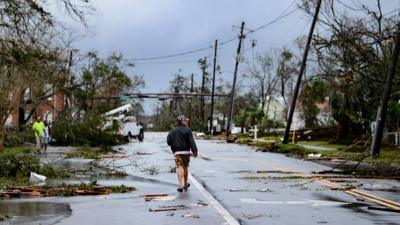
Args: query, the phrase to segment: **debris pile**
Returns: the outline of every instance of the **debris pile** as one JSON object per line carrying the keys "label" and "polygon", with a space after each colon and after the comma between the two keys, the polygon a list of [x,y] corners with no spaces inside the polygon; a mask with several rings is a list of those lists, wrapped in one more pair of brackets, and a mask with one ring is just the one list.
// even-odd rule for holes
{"label": "debris pile", "polygon": [[26,197],[37,197],[60,196],[66,196],[89,195],[106,195],[115,192],[127,192],[134,191],[136,188],[123,186],[115,187],[108,187],[89,185],[82,184],[80,185],[71,185],[49,186],[19,186],[8,189],[9,190],[0,191],[0,197],[3,198]]}

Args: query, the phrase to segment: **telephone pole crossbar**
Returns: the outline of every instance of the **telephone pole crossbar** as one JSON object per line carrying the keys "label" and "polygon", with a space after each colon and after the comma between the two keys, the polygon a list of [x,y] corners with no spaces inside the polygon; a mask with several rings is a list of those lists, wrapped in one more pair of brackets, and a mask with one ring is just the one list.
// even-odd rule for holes
{"label": "telephone pole crossbar", "polygon": [[[110,97],[102,96],[94,97],[91,99],[120,99],[121,97],[134,98],[155,98],[159,99],[166,98],[174,98],[179,97],[183,98],[198,97],[211,97],[212,95],[213,94],[203,93],[205,94],[197,93],[126,93],[128,94],[124,94],[121,96],[108,96]],[[228,97],[231,95],[225,94],[214,94],[214,97]]]}

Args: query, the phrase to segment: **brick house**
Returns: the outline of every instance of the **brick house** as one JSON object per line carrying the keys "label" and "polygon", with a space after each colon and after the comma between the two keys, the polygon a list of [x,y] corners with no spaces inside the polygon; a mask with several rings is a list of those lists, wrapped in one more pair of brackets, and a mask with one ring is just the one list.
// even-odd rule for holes
{"label": "brick house", "polygon": [[[65,101],[63,93],[59,91],[55,91],[53,95],[51,96],[50,96],[37,107],[34,115],[39,116],[50,123],[56,119],[62,111],[64,107],[64,101]],[[13,127],[17,127],[18,126],[19,118],[19,112],[15,112],[8,118],[7,122],[7,126]],[[31,109],[27,108],[25,110],[25,118],[29,117],[30,110]],[[25,94],[25,98],[28,99],[29,97],[29,90],[28,88]],[[32,116],[28,121],[27,123],[31,123],[32,121]]]}

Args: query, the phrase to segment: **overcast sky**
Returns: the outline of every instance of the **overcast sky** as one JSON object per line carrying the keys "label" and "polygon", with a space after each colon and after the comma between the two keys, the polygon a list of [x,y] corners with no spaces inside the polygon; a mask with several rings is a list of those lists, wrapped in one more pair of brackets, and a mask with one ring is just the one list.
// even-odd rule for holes
{"label": "overcast sky", "polygon": [[[300,0],[196,0],[96,0],[93,3],[97,10],[95,15],[90,18],[90,24],[94,33],[76,42],[75,46],[83,51],[90,50],[97,50],[101,56],[106,56],[113,52],[120,52],[128,59],[168,55],[211,46],[217,38],[221,42],[236,37],[240,30],[240,25],[243,20],[246,24],[245,28],[252,30],[264,24],[297,7]],[[188,76],[194,72],[197,83],[201,82],[200,71],[197,61],[200,57],[206,57],[211,61],[213,57],[213,48],[204,51],[179,57],[147,61],[136,61],[131,73],[144,75],[146,86],[142,92],[161,92],[167,90],[174,75],[178,70],[182,70],[182,74]],[[297,37],[308,33],[311,19],[300,9],[276,23],[247,36],[244,42],[244,57],[251,62],[253,52],[261,52],[273,48],[280,48],[284,46],[293,46],[293,40]],[[225,72],[219,76],[227,81],[231,81],[233,77],[232,72],[234,68],[234,55],[239,41],[236,40],[219,48],[218,57],[218,62]],[[385,12],[399,6],[399,0],[384,0],[382,4]],[[146,112],[150,114],[155,102],[146,100]],[[251,48],[251,39],[257,39],[257,44],[255,48]],[[366,4],[375,2],[375,0],[365,0]],[[244,69],[243,64],[239,67]]]}

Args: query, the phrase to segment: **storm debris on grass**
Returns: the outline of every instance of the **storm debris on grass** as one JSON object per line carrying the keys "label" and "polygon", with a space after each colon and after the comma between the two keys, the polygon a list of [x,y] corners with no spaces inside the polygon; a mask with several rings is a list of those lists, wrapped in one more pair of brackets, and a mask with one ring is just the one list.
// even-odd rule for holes
{"label": "storm debris on grass", "polygon": [[[92,159],[97,160],[101,158],[111,157],[112,159],[113,155],[110,155],[110,153],[114,153],[113,154],[118,153],[118,151],[110,149],[111,148],[96,148],[85,146],[84,146],[72,151],[71,151],[66,154],[66,158],[77,158]],[[114,155],[116,158],[118,155]]]}
{"label": "storm debris on grass", "polygon": [[[376,176],[378,175],[387,177],[400,175],[399,169],[400,161],[400,157],[398,157],[398,149],[387,147],[383,148],[379,157],[371,157],[366,149],[364,144],[356,143],[350,146],[332,144],[325,142],[317,143],[306,148],[303,146],[295,144],[287,144],[263,142],[252,142],[246,143],[246,141],[242,141],[241,143],[257,147],[257,151],[279,153],[298,158],[302,158],[303,160],[324,161],[329,161],[334,162],[338,160],[349,161],[349,165],[342,165],[338,162],[340,164],[344,174],[350,174],[355,173],[359,175],[369,175]],[[359,161],[364,164],[358,168],[351,162],[357,162]],[[322,143],[327,147],[321,147]],[[330,149],[325,148],[330,146]]]}
{"label": "storm debris on grass", "polygon": [[290,171],[274,170],[259,170],[255,172],[261,174],[272,173],[287,174],[292,174],[297,172]]}
{"label": "storm debris on grass", "polygon": [[75,185],[69,184],[64,184],[52,186],[47,185],[43,186],[18,186],[6,189],[0,193],[0,197],[6,198],[21,197],[25,196],[30,197],[38,197],[61,196],[66,196],[89,195],[106,195],[112,193],[124,193],[131,192],[137,189],[133,187],[128,187],[123,185],[117,186],[110,186],[104,187],[91,184],[82,184],[84,183]]}
{"label": "storm debris on grass", "polygon": [[113,177],[125,177],[129,175],[124,171],[118,170],[110,170],[103,174],[100,173],[99,176],[101,176],[99,177],[104,176],[108,178]]}
{"label": "storm debris on grass", "polygon": [[270,176],[264,177],[266,176],[261,177],[253,176],[245,176],[247,177],[242,177],[238,179],[249,180],[291,180],[300,179],[304,179],[304,177],[300,176]]}

